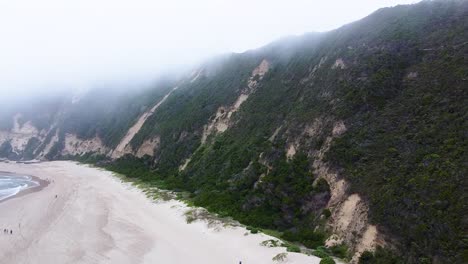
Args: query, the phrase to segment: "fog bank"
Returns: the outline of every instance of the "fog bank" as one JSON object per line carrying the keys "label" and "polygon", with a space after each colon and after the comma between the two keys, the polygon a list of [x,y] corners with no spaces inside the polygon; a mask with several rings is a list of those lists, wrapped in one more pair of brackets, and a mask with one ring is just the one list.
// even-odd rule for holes
{"label": "fog bank", "polygon": [[40,1],[28,0],[0,1],[0,98],[14,97],[68,90],[81,90],[98,85],[112,87],[114,83],[148,82],[162,73],[192,66],[213,55],[229,52],[239,52],[258,47],[283,36],[315,31],[327,31],[363,17],[380,7],[418,2],[414,0],[365,0],[347,1],[335,0],[323,1],[295,0],[287,1],[249,0],[223,1],[209,0],[191,1],[109,0],[93,1],[89,0],[73,1],[47,0]]}

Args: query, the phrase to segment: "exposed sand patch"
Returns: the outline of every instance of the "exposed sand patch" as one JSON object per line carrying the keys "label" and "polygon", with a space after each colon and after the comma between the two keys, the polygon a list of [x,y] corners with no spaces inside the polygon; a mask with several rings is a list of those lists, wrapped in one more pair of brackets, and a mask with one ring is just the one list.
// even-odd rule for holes
{"label": "exposed sand patch", "polygon": [[305,128],[304,134],[310,137],[312,137],[318,134],[318,132],[320,132],[323,126],[323,122],[322,119],[318,118],[316,118],[312,124],[308,124]]}
{"label": "exposed sand patch", "polygon": [[247,94],[241,94],[238,98],[234,104],[234,109],[237,111],[242,104],[247,100],[249,95]]}
{"label": "exposed sand patch", "polygon": [[266,168],[267,166],[267,174],[271,171],[273,170],[273,166],[271,165],[269,160],[267,160],[264,154],[264,152],[263,152],[259,154],[259,160],[258,158],[259,163],[265,166]]}
{"label": "exposed sand patch", "polygon": [[148,111],[142,114],[135,124],[129,129],[116,148],[112,152],[110,155],[113,159],[115,159],[127,154],[134,152],[129,144],[133,138],[141,129],[148,118],[153,115],[155,111],[159,108],[161,104],[165,102],[167,99],[178,87],[175,87],[167,94],[155,105]]}
{"label": "exposed sand patch", "polygon": [[351,222],[355,217],[354,215],[356,211],[358,204],[361,200],[360,196],[356,194],[352,194],[346,200],[339,209],[337,215],[338,228],[345,230],[348,228]]}
{"label": "exposed sand patch", "polygon": [[[332,208],[336,206],[341,202],[345,200],[345,196],[349,185],[344,179],[340,179],[337,173],[332,171],[324,161],[323,163],[323,157],[326,152],[323,152],[324,148],[322,148],[318,155],[319,157],[315,159],[313,165],[315,174],[317,174],[319,178],[324,178],[328,183],[330,187],[331,197],[327,206]],[[331,138],[327,138],[324,144],[325,148],[331,143]]]}
{"label": "exposed sand patch", "polygon": [[[27,174],[50,179],[51,183],[41,191],[32,193],[0,203],[0,227],[12,229],[14,235],[0,235],[0,258],[3,263],[163,263],[171,264],[202,263],[212,264],[227,263],[263,264],[274,263],[272,258],[278,254],[285,253],[285,248],[260,246],[261,242],[275,238],[262,234],[249,234],[245,228],[229,226],[225,227],[218,225],[210,229],[207,222],[198,220],[188,224],[184,213],[191,209],[179,201],[154,202],[147,198],[144,193],[128,183],[123,183],[109,172],[64,161],[30,164],[0,163],[0,170]],[[320,258],[294,253],[287,253],[288,263],[319,263]]]}
{"label": "exposed sand patch", "polygon": [[107,147],[105,147],[100,138],[96,136],[96,137],[89,139],[80,139],[74,134],[65,134],[65,141],[64,148],[62,151],[62,155],[82,155],[86,153],[95,153],[104,154],[109,151]]}
{"label": "exposed sand patch", "polygon": [[296,146],[295,148],[294,144],[290,144],[287,150],[287,151],[286,155],[288,159],[292,159],[296,153]]}
{"label": "exposed sand patch", "polygon": [[[324,143],[318,153],[313,165],[315,172],[319,177],[323,177],[327,181],[330,186],[331,192],[331,197],[328,206],[331,207],[335,207],[339,203],[345,200],[344,197],[348,188],[348,183],[344,179],[340,179],[337,173],[333,172],[323,160],[327,151],[330,149],[331,143],[334,138],[341,135],[346,131],[346,127],[343,121],[337,121],[334,125],[332,131],[332,136],[326,138]],[[318,123],[315,124],[318,126]]]}
{"label": "exposed sand patch", "polygon": [[38,154],[38,158],[42,158],[49,153],[51,149],[58,141],[59,140],[58,135],[58,129],[57,129],[54,135],[51,139],[47,144],[41,153]]}
{"label": "exposed sand patch", "polygon": [[332,213],[330,218],[328,224],[334,235],[329,238],[326,242],[326,246],[332,246],[345,242],[355,253],[351,263],[357,263],[360,255],[366,250],[374,250],[377,245],[383,245],[383,241],[377,231],[376,227],[368,223],[368,207],[358,194],[354,194],[348,195],[349,183],[344,179],[339,177],[338,173],[332,170],[323,160],[326,153],[330,148],[333,139],[340,136],[345,133],[347,129],[343,121],[340,120],[334,123],[331,136],[327,137],[322,147],[319,151],[316,158],[313,163],[314,171],[320,178],[324,178],[328,183],[330,187],[331,195],[328,205]]}
{"label": "exposed sand patch", "polygon": [[327,61],[328,57],[326,56],[325,56],[321,58],[318,65],[317,64],[317,68],[321,68],[322,65]]}
{"label": "exposed sand patch", "polygon": [[379,237],[378,231],[376,226],[372,225],[368,225],[359,243],[356,247],[356,252],[357,252],[353,257],[352,261],[356,263],[359,261],[359,257],[363,252],[367,250],[371,250],[375,249],[378,245],[382,245],[384,241],[379,241]]}
{"label": "exposed sand patch", "polygon": [[273,142],[276,138],[278,134],[282,127],[283,126],[281,126],[277,128],[269,139],[270,142]]}
{"label": "exposed sand patch", "polygon": [[[377,245],[384,245],[384,241],[381,239],[376,226],[368,224],[368,207],[358,194],[352,194],[342,203],[332,215],[334,223],[334,230],[338,236],[337,242],[342,241],[346,241],[349,245],[349,241],[353,241],[351,244],[355,253],[353,256],[351,263],[357,263],[361,254],[367,250],[374,251]],[[326,245],[331,245],[336,244],[334,240],[328,240]]]}
{"label": "exposed sand patch", "polygon": [[326,61],[328,57],[326,56],[325,56],[321,58],[318,64],[316,64],[312,69],[312,66],[309,67],[309,74],[300,81],[301,84],[305,84],[313,79],[315,76],[316,71],[322,67],[322,66]]}
{"label": "exposed sand patch", "polygon": [[16,114],[13,118],[13,128],[9,131],[0,131],[0,145],[8,141],[10,142],[13,152],[20,155],[24,151],[27,144],[31,138],[35,138],[40,139],[42,138],[40,131],[35,127],[33,125],[30,121],[20,124],[19,120],[22,118],[21,114]]}
{"label": "exposed sand patch", "polygon": [[258,84],[258,83],[255,78],[255,77],[259,76],[257,80],[261,80],[268,71],[269,71],[270,67],[270,64],[265,58],[253,71],[249,80],[248,83],[249,88],[252,88]]}
{"label": "exposed sand patch", "polygon": [[343,121],[340,120],[335,123],[332,131],[332,135],[333,137],[337,137],[343,134],[347,130],[345,125]]}
{"label": "exposed sand patch", "polygon": [[201,70],[197,70],[192,73],[192,76],[194,76],[190,81],[190,83],[192,83],[196,81],[202,74],[202,71],[204,70],[199,69]]}
{"label": "exposed sand patch", "polygon": [[136,154],[136,156],[140,158],[146,155],[153,156],[154,156],[154,152],[156,148],[160,145],[160,138],[161,137],[158,136],[145,140],[138,150]]}
{"label": "exposed sand patch", "polygon": [[334,69],[345,69],[346,67],[346,66],[342,58],[338,58],[332,66],[331,68]]}
{"label": "exposed sand patch", "polygon": [[204,130],[202,136],[202,143],[205,143],[208,136],[214,132],[223,132],[228,129],[228,124],[226,123],[230,120],[227,117],[227,111],[225,107],[220,107],[217,111],[214,118],[209,124],[204,126]]}
{"label": "exposed sand patch", "polygon": [[188,158],[188,160],[187,158],[183,164],[179,166],[179,171],[184,171],[190,162],[191,160],[191,158]]}
{"label": "exposed sand patch", "polygon": [[406,75],[406,79],[416,79],[418,76],[418,72],[410,72]]}
{"label": "exposed sand patch", "polygon": [[270,63],[264,59],[252,72],[250,77],[247,83],[247,87],[243,89],[233,105],[229,106],[223,106],[218,109],[214,117],[209,124],[204,126],[204,130],[202,136],[202,144],[205,143],[208,136],[214,133],[221,133],[227,130],[231,124],[231,120],[232,114],[238,111],[241,106],[255,90],[259,83],[263,78],[268,71],[270,67]]}

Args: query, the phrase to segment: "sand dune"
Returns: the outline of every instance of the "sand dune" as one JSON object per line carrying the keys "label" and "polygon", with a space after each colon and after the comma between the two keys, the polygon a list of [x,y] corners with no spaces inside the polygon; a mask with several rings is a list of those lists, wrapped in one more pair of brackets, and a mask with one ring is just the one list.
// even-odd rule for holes
{"label": "sand dune", "polygon": [[[127,183],[123,183],[109,172],[71,162],[57,161],[32,164],[0,163],[0,170],[37,176],[42,179],[49,179],[51,183],[39,191],[23,195],[0,203],[0,229],[7,228],[13,230],[13,235],[7,235],[0,231],[0,263],[168,263],[211,263],[215,264],[228,263],[238,264],[240,260],[244,264],[276,263],[271,259],[279,253],[285,252],[285,248],[270,248],[259,245],[261,242],[272,238],[263,234],[245,235],[246,229],[238,227],[209,228],[205,222],[197,221],[188,225],[183,214],[188,209],[182,202],[174,201],[156,203],[147,198],[141,191]],[[289,252],[285,263],[319,263],[319,258]]]}

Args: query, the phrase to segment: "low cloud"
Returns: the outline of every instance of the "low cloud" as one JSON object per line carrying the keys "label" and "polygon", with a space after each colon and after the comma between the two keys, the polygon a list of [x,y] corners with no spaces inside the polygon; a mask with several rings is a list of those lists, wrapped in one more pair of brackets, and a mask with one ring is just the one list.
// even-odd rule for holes
{"label": "low cloud", "polygon": [[210,0],[188,1],[177,0],[165,1],[133,0],[88,0],[72,1],[50,0],[37,1],[16,0],[0,2],[0,98],[29,95],[67,90],[85,89],[97,85],[117,83],[145,81],[153,79],[160,73],[191,66],[210,56],[228,52],[240,52],[261,46],[282,36],[314,31],[326,31],[365,16],[380,7],[417,2],[413,0],[366,0],[346,1],[336,0],[320,1],[300,0],[282,1],[260,0],[235,0],[224,1]]}

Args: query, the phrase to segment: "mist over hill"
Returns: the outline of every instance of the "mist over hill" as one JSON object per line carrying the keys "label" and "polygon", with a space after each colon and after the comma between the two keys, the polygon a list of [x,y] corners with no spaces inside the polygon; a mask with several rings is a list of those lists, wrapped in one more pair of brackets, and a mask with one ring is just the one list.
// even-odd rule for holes
{"label": "mist over hill", "polygon": [[431,1],[380,9],[363,19],[331,31],[284,38],[258,49],[215,57],[182,74],[168,75],[142,87],[123,88],[112,91],[108,89],[91,89],[80,93],[70,92],[33,98],[26,102],[5,103],[0,106],[0,157],[12,160],[42,159],[46,160],[69,159],[92,163],[160,187],[189,193],[191,202],[224,216],[231,216],[242,223],[256,228],[278,230],[283,238],[358,263],[463,263],[467,261],[466,170],[467,166],[468,96],[467,92],[468,68],[466,57],[468,50],[468,0]]}

